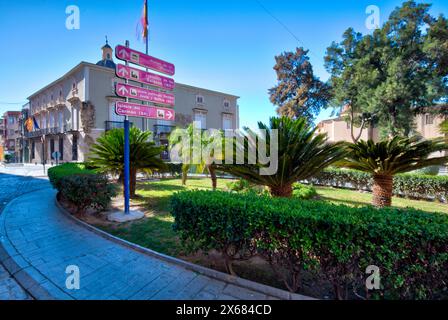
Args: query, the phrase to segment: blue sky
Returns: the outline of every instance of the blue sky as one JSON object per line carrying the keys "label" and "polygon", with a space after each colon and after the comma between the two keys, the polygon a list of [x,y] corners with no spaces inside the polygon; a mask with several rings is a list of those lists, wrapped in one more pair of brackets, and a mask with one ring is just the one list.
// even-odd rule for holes
{"label": "blue sky", "polygon": [[[150,36],[150,54],[176,64],[175,80],[179,82],[234,94],[240,96],[240,124],[254,127],[257,121],[267,121],[269,117],[275,115],[275,108],[269,101],[267,90],[276,84],[276,76],[273,70],[274,56],[284,51],[290,51],[301,45],[310,50],[310,55],[316,74],[323,80],[329,78],[323,67],[323,58],[326,48],[334,41],[339,41],[344,30],[351,26],[363,33],[371,32],[364,26],[367,16],[365,12],[367,5],[376,5],[380,8],[382,22],[386,19],[390,12],[403,2],[398,0],[347,0],[343,1],[307,0],[257,0],[296,36],[293,36],[254,0],[149,0]],[[75,0],[68,1],[54,0],[31,0],[14,1],[0,1],[0,37],[2,44],[0,51],[1,70],[0,85],[0,112],[19,109],[29,95],[62,75],[81,61],[96,62],[100,59],[100,49],[107,34],[112,47],[129,39],[133,48],[144,51],[144,44],[136,39],[136,26],[141,13],[143,0],[111,0],[107,1]],[[81,30],[66,30],[65,25],[66,15],[65,10],[68,5],[78,5],[81,13]],[[448,14],[448,0],[433,0],[433,15]],[[328,118],[330,112],[324,110],[318,119]]]}

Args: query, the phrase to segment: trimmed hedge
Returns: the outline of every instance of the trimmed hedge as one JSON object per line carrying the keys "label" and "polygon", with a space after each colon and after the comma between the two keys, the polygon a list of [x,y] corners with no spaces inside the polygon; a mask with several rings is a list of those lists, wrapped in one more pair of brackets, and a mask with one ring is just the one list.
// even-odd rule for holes
{"label": "trimmed hedge", "polygon": [[85,164],[73,163],[66,163],[49,169],[48,172],[49,179],[55,189],[57,189],[60,197],[70,203],[75,209],[76,213],[80,214],[85,213],[87,209],[93,209],[96,211],[104,211],[109,205],[112,198],[117,195],[117,189],[115,185],[110,184],[106,176],[95,173],[95,171],[86,168]]}
{"label": "trimmed hedge", "polygon": [[[287,270],[289,276],[282,279],[289,290],[296,291],[301,286],[301,274],[304,269],[313,273],[317,284],[323,280],[332,284],[335,289],[335,297],[342,299],[348,297],[345,293],[354,290],[368,298],[405,299],[448,298],[447,288],[448,274],[448,215],[432,214],[416,210],[378,209],[372,207],[354,208],[341,205],[334,205],[319,201],[302,201],[262,197],[251,194],[238,194],[225,192],[195,191],[185,191],[176,194],[171,198],[172,213],[175,219],[174,228],[187,248],[193,251],[214,249],[222,253],[231,270],[231,260],[244,258],[259,254],[272,265],[274,271]],[[381,288],[365,295],[366,268],[371,265],[380,267]]]}
{"label": "trimmed hedge", "polygon": [[48,169],[48,174],[49,180],[55,189],[59,189],[61,187],[60,183],[62,178],[72,175],[79,174],[95,174],[95,171],[86,168],[86,165],[82,163],[65,163],[60,165],[52,167]]}
{"label": "trimmed hedge", "polygon": [[[416,199],[437,200],[443,202],[448,202],[448,176],[438,176],[415,174],[399,174],[394,177],[394,195]],[[322,173],[315,177],[308,179],[307,182],[316,185],[330,186],[344,188],[349,188],[353,189],[371,191],[372,187],[372,179],[369,173],[352,170],[334,169],[325,169]]]}

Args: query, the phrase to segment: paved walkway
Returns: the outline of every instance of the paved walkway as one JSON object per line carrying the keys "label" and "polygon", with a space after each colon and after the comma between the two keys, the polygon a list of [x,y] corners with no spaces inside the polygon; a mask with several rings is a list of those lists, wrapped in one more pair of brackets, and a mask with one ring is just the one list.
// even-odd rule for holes
{"label": "paved walkway", "polygon": [[[61,213],[54,203],[55,191],[49,188],[44,189],[20,196],[8,204],[0,216],[0,235],[3,246],[9,254],[13,254],[13,260],[20,266],[13,272],[16,278],[21,279],[20,283],[31,293],[35,292],[42,293],[42,289],[49,293],[48,298],[67,299],[239,299],[268,299],[272,297],[208,277],[135,251],[104,238],[80,226]],[[66,268],[71,265],[79,267],[80,273],[80,290],[66,289]],[[11,266],[11,260],[7,260],[3,264]]]}
{"label": "paved walkway", "polygon": [[[11,168],[0,166],[0,214],[5,205],[11,200],[23,194],[34,190],[38,190],[44,187],[48,187],[50,183],[45,179],[32,178],[44,175],[43,174],[43,170],[38,166],[32,166],[15,168]],[[17,300],[30,299],[30,297],[20,285],[15,280],[3,266],[0,262],[0,300]]]}

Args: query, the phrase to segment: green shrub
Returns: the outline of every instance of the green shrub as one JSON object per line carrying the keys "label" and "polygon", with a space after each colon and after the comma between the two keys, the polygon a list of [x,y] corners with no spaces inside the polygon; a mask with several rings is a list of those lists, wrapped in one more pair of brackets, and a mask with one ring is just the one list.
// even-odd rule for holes
{"label": "green shrub", "polygon": [[227,190],[234,192],[241,193],[251,193],[259,195],[268,195],[269,193],[263,186],[255,185],[244,179],[240,179],[238,180],[229,182],[226,184]]}
{"label": "green shrub", "polygon": [[78,174],[92,174],[96,173],[91,169],[87,169],[85,164],[81,163],[66,163],[61,165],[55,166],[48,169],[48,175],[50,183],[52,184],[54,188],[59,190],[61,186],[61,179],[68,176]]}
{"label": "green shrub", "polygon": [[437,176],[439,172],[439,166],[430,166],[425,168],[424,168],[410,172],[413,174],[426,175],[433,176]]}
{"label": "green shrub", "polygon": [[314,273],[317,283],[324,280],[333,284],[337,298],[347,298],[344,293],[356,290],[361,296],[365,292],[366,268],[372,264],[380,268],[381,290],[371,291],[370,298],[407,299],[447,298],[448,260],[448,215],[432,214],[416,210],[378,209],[371,207],[355,208],[318,201],[296,201],[289,199],[275,199],[248,194],[199,191],[184,191],[174,195],[171,200],[172,212],[175,219],[174,228],[178,233],[182,242],[192,251],[216,249],[222,253],[231,267],[232,260],[259,254],[272,265],[274,270],[285,269],[289,270],[289,277],[282,279],[290,291],[295,291],[300,287],[302,270],[307,269]]}
{"label": "green shrub", "polygon": [[72,174],[61,178],[58,183],[58,189],[62,198],[70,202],[76,209],[76,213],[83,213],[90,208],[96,211],[104,211],[109,206],[112,197],[116,196],[117,190],[115,186],[109,183],[107,177],[102,175],[90,174]]}
{"label": "green shrub", "polygon": [[[395,196],[399,196],[420,199],[432,200],[434,199],[443,202],[448,201],[448,176],[436,176],[406,173],[408,174],[399,174],[394,176],[394,187],[393,192]],[[338,169],[326,169],[317,176],[307,180],[307,182],[316,185],[330,186],[344,188],[349,188],[359,190],[371,191],[372,187],[372,179],[370,174],[354,170]]]}
{"label": "green shrub", "polygon": [[294,183],[293,186],[293,197],[296,198],[303,200],[308,200],[316,197],[317,196],[317,192],[315,188],[313,186],[309,186],[298,183]]}

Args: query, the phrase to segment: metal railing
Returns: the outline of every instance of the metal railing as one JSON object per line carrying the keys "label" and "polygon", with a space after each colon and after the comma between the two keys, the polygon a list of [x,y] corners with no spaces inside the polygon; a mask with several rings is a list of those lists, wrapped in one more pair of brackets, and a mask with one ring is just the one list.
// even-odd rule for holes
{"label": "metal railing", "polygon": [[168,134],[172,132],[175,128],[175,126],[163,125],[154,125],[154,134],[157,135],[164,134]]}
{"label": "metal railing", "polygon": [[[118,121],[105,121],[105,131],[109,131],[113,129],[123,129],[124,127],[124,122]],[[133,125],[133,123],[130,123],[131,128]]]}

